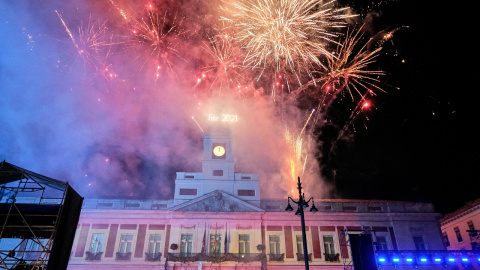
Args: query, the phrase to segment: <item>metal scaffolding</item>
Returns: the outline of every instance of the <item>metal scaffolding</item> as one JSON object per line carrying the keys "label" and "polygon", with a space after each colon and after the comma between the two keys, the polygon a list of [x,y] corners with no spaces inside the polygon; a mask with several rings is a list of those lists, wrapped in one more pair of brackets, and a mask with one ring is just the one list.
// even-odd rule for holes
{"label": "metal scaffolding", "polygon": [[44,176],[24,169],[4,161],[0,165],[0,269],[27,269],[31,270],[60,269],[66,269],[76,227],[78,220],[83,199],[67,183]]}

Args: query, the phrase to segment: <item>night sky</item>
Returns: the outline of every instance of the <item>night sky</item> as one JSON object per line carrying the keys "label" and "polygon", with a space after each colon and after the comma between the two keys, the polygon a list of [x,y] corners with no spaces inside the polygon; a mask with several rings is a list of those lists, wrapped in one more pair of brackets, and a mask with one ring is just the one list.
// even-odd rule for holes
{"label": "night sky", "polygon": [[[171,198],[175,171],[199,171],[202,152],[201,133],[191,118],[192,114],[202,120],[208,106],[197,109],[197,88],[193,87],[200,68],[208,62],[208,55],[200,47],[213,20],[209,14],[217,8],[209,0],[155,1],[157,5],[173,13],[181,8],[184,21],[172,21],[188,30],[174,38],[189,36],[175,48],[182,57],[169,55],[174,67],[153,79],[152,66],[140,52],[134,59],[130,55],[149,47],[144,44],[108,51],[108,61],[113,80],[100,66],[99,56],[106,56],[102,48],[92,63],[81,60],[61,22],[59,13],[73,30],[92,17],[106,21],[108,31],[115,31],[115,39],[130,37],[132,32],[118,13],[119,7],[129,7],[130,1],[79,1],[75,3],[52,1],[47,4],[25,0],[0,2],[0,147],[0,158],[19,166],[54,178],[68,181],[85,197],[124,197]],[[315,182],[315,189],[324,189],[323,180],[334,187],[321,196],[337,198],[419,201],[433,203],[438,213],[448,213],[478,198],[479,145],[476,130],[477,119],[476,76],[477,50],[471,30],[472,9],[455,3],[442,4],[437,1],[393,0],[388,1],[378,0],[368,1],[338,0],[340,6],[348,6],[363,18],[368,18],[365,28],[368,34],[396,30],[392,38],[383,44],[383,49],[374,66],[386,73],[379,79],[385,92],[378,91],[369,110],[355,118],[338,140],[338,134],[348,120],[355,103],[347,96],[335,100],[324,116],[324,125],[318,126],[313,134],[319,145],[317,171],[304,178],[306,194]],[[237,141],[248,145],[251,153],[241,149],[237,154],[250,155],[248,162],[240,160],[236,164],[242,170],[257,172],[266,179],[278,177],[278,168],[283,168],[283,135],[278,133],[284,126],[266,113],[272,104],[259,101],[257,107],[266,109],[254,112],[249,101],[238,107],[238,113],[252,122],[238,129],[256,131],[238,135]],[[314,106],[301,102],[305,112],[291,108],[292,121],[302,126],[307,112]],[[250,84],[249,94],[262,92],[260,83]],[[224,108],[228,108],[228,101],[220,101]],[[281,186],[272,181],[271,185]]]}
{"label": "night sky", "polygon": [[[398,31],[395,35],[394,48],[384,47],[390,53],[382,59],[388,73],[388,93],[381,96],[375,112],[371,115],[367,130],[358,129],[353,143],[346,142],[339,144],[336,153],[325,160],[335,170],[325,170],[338,189],[342,197],[364,199],[382,199],[432,202],[438,212],[447,213],[456,210],[468,202],[479,198],[479,184],[477,174],[479,167],[479,145],[475,129],[478,122],[476,110],[478,102],[474,96],[476,86],[474,71],[468,61],[474,63],[478,53],[469,40],[468,11],[453,4],[443,5],[438,2],[426,1],[396,1],[382,6],[376,19],[378,26],[391,27],[405,25],[410,27]],[[405,63],[399,63],[398,59],[405,59]]]}

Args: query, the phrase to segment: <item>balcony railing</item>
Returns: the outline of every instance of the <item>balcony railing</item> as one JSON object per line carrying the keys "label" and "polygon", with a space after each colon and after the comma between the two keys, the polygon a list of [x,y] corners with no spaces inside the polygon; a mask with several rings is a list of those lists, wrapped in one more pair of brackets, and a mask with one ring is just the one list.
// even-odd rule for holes
{"label": "balcony railing", "polygon": [[339,257],[339,253],[334,254],[324,253],[325,257],[325,261],[332,262],[338,262],[340,261]]}
{"label": "balcony railing", "polygon": [[100,261],[101,259],[101,255],[102,257],[103,252],[93,252],[87,251],[85,252],[86,256],[85,260],[90,261]]}
{"label": "balcony railing", "polygon": [[121,253],[123,252],[116,252],[116,260],[123,261],[129,261],[131,258],[131,252]]}
{"label": "balcony railing", "polygon": [[[305,260],[304,255],[305,254],[296,253],[297,257],[297,261],[303,261]],[[308,260],[311,261],[311,257],[312,253],[309,253],[308,256]]]}
{"label": "balcony railing", "polygon": [[162,255],[162,253],[145,253],[145,260],[148,261],[160,261],[160,259]]}
{"label": "balcony railing", "polygon": [[282,262],[284,261],[284,256],[285,254],[283,253],[281,254],[268,254],[269,257],[269,261],[273,261]]}
{"label": "balcony railing", "polygon": [[232,261],[246,263],[256,261],[261,261],[266,258],[266,255],[262,253],[247,253],[243,254],[237,253],[213,253],[209,254],[199,253],[188,253],[190,254],[182,253],[168,253],[168,261],[176,262],[180,262],[184,263],[189,262],[204,261],[209,262],[218,263],[226,261]]}

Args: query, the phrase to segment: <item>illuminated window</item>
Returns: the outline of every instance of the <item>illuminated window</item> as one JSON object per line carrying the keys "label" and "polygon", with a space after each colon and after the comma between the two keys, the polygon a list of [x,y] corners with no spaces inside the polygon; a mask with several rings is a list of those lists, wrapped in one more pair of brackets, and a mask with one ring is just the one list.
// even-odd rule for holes
{"label": "illuminated window", "polygon": [[213,234],[210,235],[209,252],[212,253],[221,253],[221,240],[222,238],[220,234],[215,235]]}
{"label": "illuminated window", "polygon": [[296,237],[297,249],[297,253],[299,254],[303,254],[303,240],[301,235],[297,235]]}
{"label": "illuminated window", "polygon": [[103,250],[104,240],[105,234],[101,233],[96,233],[92,235],[92,239],[90,247],[90,252],[93,253],[102,252]]}
{"label": "illuminated window", "polygon": [[192,253],[193,239],[193,235],[189,234],[182,234],[181,237],[180,253],[186,255],[186,254],[190,254]]}
{"label": "illuminated window", "polygon": [[149,241],[148,252],[152,254],[157,254],[160,252],[161,242],[161,235],[155,234],[151,234],[149,238]]}
{"label": "illuminated window", "polygon": [[280,237],[277,235],[271,235],[270,237],[269,235],[269,240],[270,254],[280,254]]}
{"label": "illuminated window", "polygon": [[335,249],[333,236],[323,236],[323,238],[325,254],[334,255],[335,253]]}
{"label": "illuminated window", "polygon": [[133,234],[122,234],[121,237],[120,247],[119,252],[122,253],[126,253],[131,252],[132,245],[133,241]]}
{"label": "illuminated window", "polygon": [[250,236],[245,234],[240,234],[239,237],[239,253],[242,254],[246,254],[250,253]]}

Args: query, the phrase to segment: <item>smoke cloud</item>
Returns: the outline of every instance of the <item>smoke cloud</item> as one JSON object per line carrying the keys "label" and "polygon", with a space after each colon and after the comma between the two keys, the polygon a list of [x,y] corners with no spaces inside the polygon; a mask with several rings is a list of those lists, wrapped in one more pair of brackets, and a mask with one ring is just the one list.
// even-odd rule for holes
{"label": "smoke cloud", "polygon": [[[263,87],[253,82],[245,86],[241,96],[233,91],[212,97],[208,86],[198,82],[205,67],[212,63],[211,56],[204,48],[212,29],[219,26],[219,4],[211,1],[165,1],[152,3],[158,14],[167,14],[157,21],[162,23],[168,50],[158,52],[145,40],[132,38],[132,30],[141,30],[124,17],[148,20],[144,4],[133,4],[128,1],[35,1],[19,0],[0,2],[0,132],[0,158],[29,170],[70,183],[84,197],[117,197],[169,199],[173,197],[175,171],[197,172],[201,170],[202,148],[202,129],[209,125],[207,117],[210,112],[226,112],[239,115],[239,121],[231,125],[236,161],[236,171],[260,174],[262,197],[280,198],[291,192],[296,180],[291,174],[291,146],[286,141],[285,136],[287,129],[295,139],[311,114],[299,109],[295,101],[283,102],[281,110]],[[321,197],[332,188],[321,180],[316,140],[310,131],[302,135],[303,159],[308,161],[296,167],[295,176],[302,176],[302,182],[313,196]],[[81,52],[85,36],[94,37],[98,33],[96,47]],[[209,83],[216,88],[220,84]]]}

